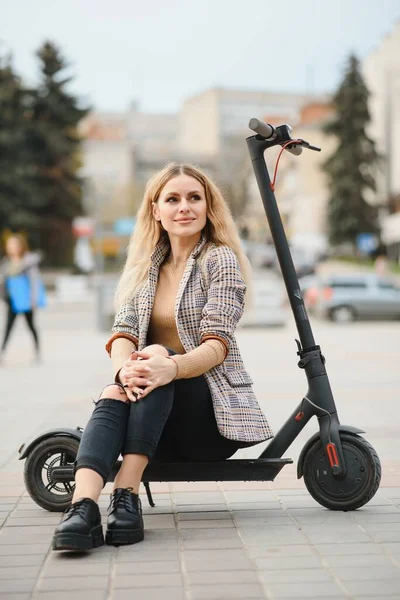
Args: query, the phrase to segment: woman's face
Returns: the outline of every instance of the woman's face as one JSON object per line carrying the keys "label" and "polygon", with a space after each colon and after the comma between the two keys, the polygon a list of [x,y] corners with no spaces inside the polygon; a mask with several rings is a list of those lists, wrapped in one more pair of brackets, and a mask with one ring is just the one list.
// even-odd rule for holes
{"label": "woman's face", "polygon": [[14,237],[10,237],[6,242],[5,248],[6,252],[6,254],[12,258],[21,256],[22,252],[22,247],[19,239]]}
{"label": "woman's face", "polygon": [[182,238],[192,236],[201,232],[206,225],[207,215],[207,207],[204,187],[199,181],[192,177],[187,175],[182,174],[173,178],[167,182],[161,192],[157,203],[153,203],[153,215],[162,225],[169,235],[173,235]]}

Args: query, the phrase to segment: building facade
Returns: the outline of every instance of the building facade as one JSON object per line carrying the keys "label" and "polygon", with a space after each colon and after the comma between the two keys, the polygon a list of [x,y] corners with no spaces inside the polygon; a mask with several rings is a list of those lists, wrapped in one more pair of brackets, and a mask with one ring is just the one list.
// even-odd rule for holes
{"label": "building facade", "polygon": [[363,64],[363,72],[366,84],[370,93],[369,105],[371,116],[371,123],[370,134],[377,144],[377,148],[383,158],[383,165],[377,177],[377,197],[380,204],[386,207],[383,211],[381,224],[382,228],[381,235],[383,243],[387,245],[389,254],[391,258],[400,262],[400,105],[400,19],[390,33],[386,35],[378,46],[365,60]]}
{"label": "building facade", "polygon": [[365,60],[362,66],[366,85],[370,93],[369,106],[371,117],[371,123],[370,132],[377,145],[378,150],[384,158],[384,168],[378,182],[378,193],[382,201],[386,202],[390,195],[400,194],[400,57],[400,19],[391,32],[385,36],[379,45]]}
{"label": "building facade", "polygon": [[277,119],[283,114],[286,115],[289,123],[294,123],[298,122],[301,107],[312,99],[312,95],[295,93],[283,93],[264,91],[218,88],[213,88],[187,99],[183,104],[179,120],[178,147],[183,154],[198,154],[209,157],[216,166],[219,180],[224,183],[232,180],[238,170],[242,168],[246,155],[247,150],[245,140],[251,133],[248,127],[249,120],[253,117],[262,118],[266,115],[270,115],[272,122],[277,123]]}
{"label": "building facade", "polygon": [[[235,217],[243,213],[254,212],[253,225],[260,224],[260,212],[262,205],[254,190],[255,181],[252,172],[245,139],[251,132],[248,128],[249,119],[253,117],[264,118],[275,124],[286,122],[295,126],[300,121],[302,106],[313,97],[305,94],[238,90],[215,88],[186,99],[179,114],[153,114],[141,112],[134,103],[125,114],[92,113],[81,122],[81,134],[84,139],[83,148],[84,176],[93,181],[96,189],[100,189],[101,201],[94,204],[87,201],[87,205],[107,227],[111,227],[113,220],[133,215],[136,211],[143,194],[145,184],[151,175],[171,161],[188,162],[200,166],[216,180],[231,203]],[[253,208],[245,205],[249,195],[247,186],[253,189],[250,193],[254,200]],[[265,219],[264,215],[259,237],[264,238]]]}
{"label": "building facade", "polygon": [[[292,244],[319,253],[326,249],[327,241],[327,232],[326,219],[328,196],[328,189],[326,177],[320,166],[334,149],[334,141],[323,133],[323,126],[333,114],[333,108],[328,102],[313,102],[302,106],[297,116],[297,121],[293,122],[293,137],[299,137],[316,146],[321,147],[321,153],[304,150],[300,156],[294,156],[285,151],[280,160],[275,189],[275,194],[287,237]],[[271,237],[254,175],[250,166],[248,173],[248,185],[250,200],[248,209],[242,219],[242,223],[250,232],[251,239],[256,242],[270,241]],[[281,147],[266,151],[265,155],[271,178]],[[287,123],[291,115],[281,115],[276,122]],[[273,115],[264,115],[263,121],[273,122]]]}

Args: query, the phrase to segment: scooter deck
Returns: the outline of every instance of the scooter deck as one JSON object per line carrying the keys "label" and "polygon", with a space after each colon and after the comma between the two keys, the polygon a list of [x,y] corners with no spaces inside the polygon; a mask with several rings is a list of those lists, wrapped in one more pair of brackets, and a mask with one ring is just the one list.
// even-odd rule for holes
{"label": "scooter deck", "polygon": [[161,462],[153,461],[145,470],[143,476],[143,481],[153,482],[206,481],[272,481],[286,464],[294,463],[291,458],[279,458],[277,459],[234,459],[222,461],[208,462]]}
{"label": "scooter deck", "polygon": [[[148,482],[215,481],[272,481],[286,464],[292,464],[293,460],[289,458],[283,458],[269,459],[259,458],[257,459],[234,459],[222,461],[206,462],[169,462],[153,461],[144,471],[142,480]],[[53,467],[50,472],[50,480],[61,482],[70,482],[74,480],[73,465],[63,466]],[[110,474],[108,481],[113,481],[122,463],[118,460]]]}

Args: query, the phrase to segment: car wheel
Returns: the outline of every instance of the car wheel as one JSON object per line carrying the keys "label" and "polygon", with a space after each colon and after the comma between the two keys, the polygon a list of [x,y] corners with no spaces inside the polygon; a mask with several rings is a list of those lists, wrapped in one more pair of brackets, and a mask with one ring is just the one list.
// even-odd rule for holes
{"label": "car wheel", "polygon": [[355,316],[354,310],[349,306],[339,306],[332,309],[330,313],[330,318],[333,322],[340,323],[346,323],[350,322],[354,320]]}

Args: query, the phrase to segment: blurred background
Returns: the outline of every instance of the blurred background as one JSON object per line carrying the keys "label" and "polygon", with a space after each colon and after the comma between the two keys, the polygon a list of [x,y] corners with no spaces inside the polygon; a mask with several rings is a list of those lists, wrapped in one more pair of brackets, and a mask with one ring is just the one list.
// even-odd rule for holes
{"label": "blurred background", "polygon": [[[283,152],[276,182],[276,196],[316,339],[323,349],[342,422],[364,428],[384,464],[384,485],[398,485],[400,474],[400,438],[398,420],[400,302],[400,0],[279,0],[168,0],[113,0],[40,0],[3,0],[0,24],[0,289],[5,272],[7,239],[17,232],[41,258],[40,272],[47,294],[47,307],[34,313],[40,346],[36,346],[23,317],[17,316],[6,350],[1,355],[0,484],[7,494],[19,497],[25,490],[16,450],[26,440],[52,428],[84,426],[92,410],[92,402],[112,374],[105,348],[113,318],[113,295],[147,179],[171,160],[186,161],[202,167],[220,186],[230,206],[253,270],[253,302],[236,333],[244,361],[254,381],[254,390],[275,432],[287,418],[304,389],[304,375],[296,366],[296,332],[266,218],[247,151],[248,122],[252,116],[276,125],[288,123],[296,135],[323,149],[320,153],[304,151],[299,158]],[[0,302],[0,334],[4,337],[14,317],[6,303]],[[316,426],[309,422],[289,452],[295,457]],[[297,486],[295,471],[288,469],[286,479],[279,478],[279,486]],[[271,175],[278,155],[274,148],[265,155]],[[259,446],[242,452],[260,454]]]}
{"label": "blurred background", "polygon": [[[400,263],[400,0],[2,0],[0,12],[0,337],[0,543],[0,598],[80,598],[85,597],[182,598],[173,559],[194,553],[184,566],[185,589],[191,598],[265,597],[254,590],[263,581],[269,598],[399,598],[400,421],[399,416]],[[322,148],[322,152],[282,153],[276,184],[276,197],[317,344],[321,344],[341,423],[362,429],[382,460],[382,490],[358,516],[314,510],[296,473],[296,460],[306,441],[319,429],[315,418],[306,425],[285,454],[295,460],[271,483],[228,482],[225,489],[203,482],[152,485],[159,515],[153,515],[143,557],[162,568],[147,576],[137,554],[99,554],[101,563],[87,560],[54,562],[48,546],[58,517],[37,509],[27,496],[33,480],[45,497],[71,492],[70,483],[54,485],[51,469],[74,461],[67,451],[43,442],[41,453],[33,462],[18,460],[20,446],[52,429],[85,427],[94,407],[92,402],[114,375],[105,347],[114,316],[113,297],[147,179],[172,160],[198,164],[218,183],[229,204],[253,270],[253,300],[237,331],[238,344],[259,402],[274,432],[287,420],[307,389],[303,370],[297,368],[296,330],[245,141],[253,117],[276,125],[289,124],[294,135]],[[35,282],[43,281],[37,309],[21,315],[11,310],[9,282],[18,280],[21,261]],[[235,453],[235,458],[257,458],[268,441]],[[276,147],[265,154],[272,174],[278,154]],[[241,527],[238,543],[224,525]],[[32,252],[25,257],[15,255],[27,242]],[[174,521],[180,529],[179,553],[174,537]],[[204,529],[200,510],[212,518]],[[230,501],[230,517],[218,497]],[[169,514],[181,512],[194,522]]]}
{"label": "blurred background", "polygon": [[[52,302],[89,302],[96,306],[96,327],[108,330],[112,316],[112,296],[147,179],[170,160],[191,162],[205,169],[218,182],[230,205],[254,271],[255,302],[243,325],[283,325],[288,315],[274,247],[247,152],[248,121],[253,116],[276,125],[290,123],[294,135],[323,148],[320,154],[303,152],[300,158],[285,153],[279,167],[276,196],[308,308],[320,317],[342,322],[360,318],[400,318],[400,205],[400,8],[398,0],[336,2],[252,0],[247,2],[179,0],[117,1],[43,1],[39,3],[4,1],[0,29],[0,227],[2,247],[10,233],[19,232],[42,254],[42,274]],[[272,171],[277,153],[271,151],[267,158]]]}

